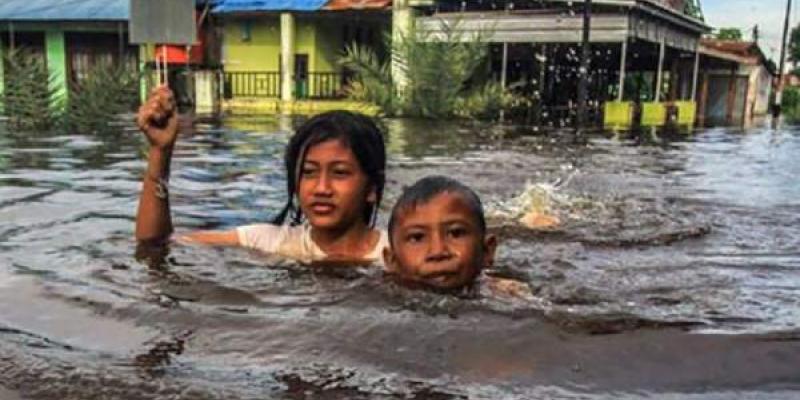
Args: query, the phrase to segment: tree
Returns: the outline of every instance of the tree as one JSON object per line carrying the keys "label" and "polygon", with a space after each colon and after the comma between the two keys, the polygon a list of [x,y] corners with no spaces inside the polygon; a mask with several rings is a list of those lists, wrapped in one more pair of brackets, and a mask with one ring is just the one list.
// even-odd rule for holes
{"label": "tree", "polygon": [[686,0],[684,7],[684,13],[688,15],[699,19],[704,21],[704,17],[701,6],[698,0]]}
{"label": "tree", "polygon": [[800,24],[798,26],[792,29],[790,40],[788,46],[788,57],[789,61],[793,63],[795,70],[797,70],[800,63]]}
{"label": "tree", "polygon": [[[348,88],[348,95],[355,100],[370,102],[378,106],[384,115],[431,118],[465,117],[483,119],[492,119],[512,101],[511,95],[498,83],[490,80],[485,74],[489,50],[483,31],[474,37],[468,36],[457,29],[458,23],[451,27],[442,21],[442,36],[437,36],[425,31],[413,31],[394,40],[387,36],[392,53],[392,59],[383,60],[369,47],[353,44],[347,47],[345,54],[340,60],[341,64],[355,74]],[[391,74],[393,60],[409,82],[401,91],[393,82]]]}
{"label": "tree", "polygon": [[716,36],[716,38],[720,40],[739,41],[743,40],[743,35],[742,31],[738,28],[720,28]]}

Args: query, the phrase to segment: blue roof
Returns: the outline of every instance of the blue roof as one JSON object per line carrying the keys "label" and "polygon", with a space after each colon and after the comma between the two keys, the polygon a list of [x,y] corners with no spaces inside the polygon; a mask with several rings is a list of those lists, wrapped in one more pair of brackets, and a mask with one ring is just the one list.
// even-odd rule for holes
{"label": "blue roof", "polygon": [[328,2],[328,0],[219,0],[212,10],[215,13],[229,13],[255,11],[316,11],[322,9]]}
{"label": "blue roof", "polygon": [[129,0],[0,0],[0,20],[39,21],[84,21],[88,20],[95,21],[126,21],[129,17]]}

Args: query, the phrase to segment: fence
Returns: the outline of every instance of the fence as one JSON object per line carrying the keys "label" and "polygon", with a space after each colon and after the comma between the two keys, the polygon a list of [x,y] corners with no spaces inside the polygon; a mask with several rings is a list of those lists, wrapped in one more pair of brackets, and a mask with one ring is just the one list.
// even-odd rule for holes
{"label": "fence", "polygon": [[281,73],[277,71],[271,71],[269,72],[225,72],[224,77],[224,95],[227,100],[236,97],[250,97],[281,98]]}
{"label": "fence", "polygon": [[[280,71],[270,72],[225,72],[225,99],[240,97],[275,98],[281,98],[282,77]],[[344,87],[345,75],[337,72],[310,72],[295,76],[294,94],[296,99],[337,99],[345,97]]]}
{"label": "fence", "polygon": [[346,97],[342,86],[344,78],[343,74],[334,72],[310,72],[303,76],[295,77],[296,86],[296,90],[295,94],[298,99],[334,99]]}

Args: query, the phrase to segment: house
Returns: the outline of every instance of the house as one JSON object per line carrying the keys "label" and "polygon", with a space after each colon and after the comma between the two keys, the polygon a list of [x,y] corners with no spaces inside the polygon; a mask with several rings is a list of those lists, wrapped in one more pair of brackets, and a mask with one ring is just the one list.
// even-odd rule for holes
{"label": "house", "polygon": [[[101,64],[128,64],[135,68],[138,64],[138,47],[128,45],[127,24],[130,0],[3,0],[0,3],[0,55],[11,49],[24,47],[43,57],[54,79],[58,96],[66,97],[69,86],[78,82],[85,77],[93,66]],[[4,83],[2,62],[0,64],[0,94]]]}
{"label": "house", "polygon": [[702,76],[699,91],[699,119],[705,124],[749,125],[753,120],[768,113],[775,77],[777,72],[775,66],[766,57],[756,42],[711,39],[702,39],[700,46]]}
{"label": "house", "polygon": [[[698,1],[692,0],[594,0],[592,4],[590,86],[590,104],[596,123],[604,119],[607,125],[627,127],[634,123],[634,109],[641,109],[641,122],[645,125],[662,125],[666,123],[668,104],[675,104],[684,111],[681,120],[689,125],[694,119],[693,86],[696,86],[698,50],[701,36],[710,30],[703,20]],[[537,99],[538,119],[548,116],[552,120],[564,122],[572,117],[578,92],[580,53],[583,28],[583,1],[540,0],[536,1],[489,0],[477,2],[446,0],[415,2],[406,0],[415,11],[416,27],[435,39],[454,29],[466,35],[484,32],[484,39],[492,45],[492,68],[497,80],[508,87],[517,88]]]}
{"label": "house", "polygon": [[348,44],[355,43],[371,46],[384,54],[384,36],[391,28],[391,0],[290,0],[268,1],[240,0],[219,0],[210,10],[221,34],[221,63],[224,71],[223,92],[228,102],[244,101],[291,102],[308,99],[319,100],[339,99],[344,97],[347,74],[337,62]]}

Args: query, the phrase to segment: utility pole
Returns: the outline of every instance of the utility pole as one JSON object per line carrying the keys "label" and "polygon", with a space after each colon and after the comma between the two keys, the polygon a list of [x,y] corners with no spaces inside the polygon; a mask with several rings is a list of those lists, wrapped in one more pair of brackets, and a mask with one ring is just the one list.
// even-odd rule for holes
{"label": "utility pole", "polygon": [[783,35],[780,58],[779,69],[777,76],[777,81],[775,85],[776,94],[775,97],[775,103],[773,106],[773,117],[776,119],[780,117],[782,104],[784,75],[786,54],[791,12],[792,0],[787,0],[787,7]]}
{"label": "utility pole", "polygon": [[591,53],[590,40],[592,4],[592,0],[584,0],[583,21],[583,26],[582,49],[579,73],[579,80],[577,106],[577,128],[582,129],[586,127],[587,123],[587,106],[590,60]]}

